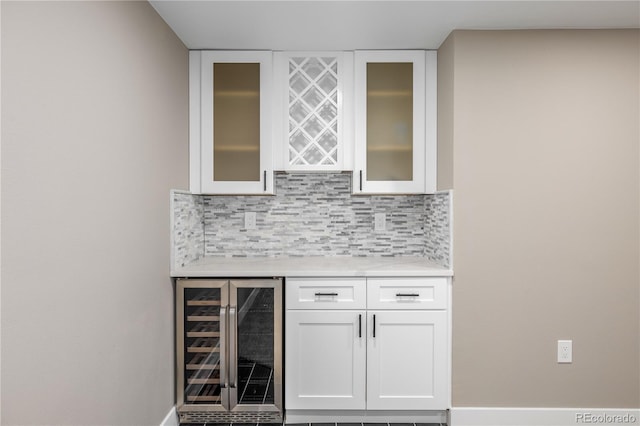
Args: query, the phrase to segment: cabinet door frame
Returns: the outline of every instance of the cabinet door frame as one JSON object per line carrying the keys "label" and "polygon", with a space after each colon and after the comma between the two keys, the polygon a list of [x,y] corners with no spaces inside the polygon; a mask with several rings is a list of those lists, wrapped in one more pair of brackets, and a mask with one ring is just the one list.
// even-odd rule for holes
{"label": "cabinet door frame", "polygon": [[[273,95],[273,76],[272,51],[190,51],[190,60],[190,192],[197,194],[273,194],[273,159],[272,147]],[[260,181],[213,181],[213,72],[212,63],[260,63]]]}
{"label": "cabinet door frame", "polygon": [[[279,51],[274,53],[275,106],[274,133],[275,158],[274,162],[276,170],[295,171],[332,171],[351,170],[353,162],[352,154],[353,146],[353,52],[345,51]],[[294,57],[336,57],[338,66],[337,77],[337,118],[338,122],[337,137],[337,165],[290,165],[289,156],[289,59]]]}
{"label": "cabinet door frame", "polygon": [[[287,310],[286,315],[285,364],[287,368],[285,376],[285,405],[288,410],[364,410],[366,406],[366,367],[367,345],[366,310],[338,310],[334,311],[300,310]],[[335,325],[349,325],[353,327],[353,344],[351,348],[353,356],[351,376],[353,391],[352,395],[329,394],[320,396],[304,396],[299,386],[299,377],[295,370],[302,368],[312,368],[314,363],[313,359],[302,359],[299,355],[298,346],[300,342],[299,335],[303,322],[307,324],[334,326]],[[336,351],[336,344],[331,347],[327,347],[326,351]],[[325,380],[331,380],[331,372],[326,372]]]}
{"label": "cabinet door frame", "polygon": [[[402,193],[423,193],[427,191],[426,183],[425,166],[430,165],[431,161],[426,164],[426,121],[433,125],[435,121],[433,118],[425,120],[427,108],[426,103],[426,89],[427,83],[425,79],[426,61],[427,55],[425,50],[398,50],[396,51],[356,51],[354,58],[355,83],[354,87],[355,121],[355,144],[353,186],[353,194]],[[413,179],[409,181],[370,181],[367,177],[367,63],[392,63],[394,62],[413,63],[413,69],[413,169]],[[432,103],[428,109],[432,115],[436,109]],[[435,146],[435,140],[430,140],[429,144]],[[433,138],[433,130],[428,133]],[[432,101],[436,102],[435,93]],[[429,54],[431,62],[434,57]],[[433,68],[430,63],[429,70]]]}
{"label": "cabinet door frame", "polygon": [[[446,310],[391,311],[387,310],[368,310],[367,315],[368,328],[367,355],[367,410],[437,410],[447,406],[449,400],[448,389],[448,366],[447,351],[449,346],[448,335],[448,319]],[[383,370],[406,376],[414,376],[418,370],[408,370],[417,366],[406,365],[399,360],[392,360],[393,365],[383,365],[385,361],[381,359],[382,346],[385,342],[385,327],[389,325],[409,326],[418,324],[433,326],[433,345],[430,349],[433,355],[432,366],[424,366],[432,370],[432,383],[433,395],[412,396],[410,395],[384,396],[380,377],[377,372]],[[409,347],[418,344],[411,337],[408,326],[405,337]],[[398,387],[405,389],[406,384],[404,380]]]}

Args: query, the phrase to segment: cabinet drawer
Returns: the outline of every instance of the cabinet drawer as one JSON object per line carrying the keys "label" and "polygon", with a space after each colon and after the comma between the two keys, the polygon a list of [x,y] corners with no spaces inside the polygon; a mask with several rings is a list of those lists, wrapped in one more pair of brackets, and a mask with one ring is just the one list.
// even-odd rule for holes
{"label": "cabinet drawer", "polygon": [[368,295],[367,306],[368,309],[447,309],[447,278],[441,277],[428,278],[424,277],[407,277],[405,278],[371,278],[367,279],[367,290]]}
{"label": "cabinet drawer", "polygon": [[363,278],[287,278],[285,283],[286,297],[285,304],[287,309],[365,309],[366,305],[366,280]]}

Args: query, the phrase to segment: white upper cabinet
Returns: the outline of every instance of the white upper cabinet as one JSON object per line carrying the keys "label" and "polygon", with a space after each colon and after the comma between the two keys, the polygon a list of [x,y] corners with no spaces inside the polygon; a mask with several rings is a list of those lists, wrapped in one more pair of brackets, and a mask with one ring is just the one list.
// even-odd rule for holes
{"label": "white upper cabinet", "polygon": [[357,194],[394,193],[431,193],[435,191],[436,181],[436,71],[436,52],[426,51],[356,51],[355,56],[355,142],[353,192]]}
{"label": "white upper cabinet", "polygon": [[436,82],[436,51],[287,52],[251,51],[190,51],[190,191],[197,194],[274,194],[273,171],[353,171],[352,189],[354,194],[415,194],[436,192],[436,113],[437,105]]}
{"label": "white upper cabinet", "polygon": [[267,51],[244,52],[216,51],[191,51],[190,56],[190,189],[192,193],[213,194],[273,194],[272,112],[273,99],[272,90],[272,53]]}
{"label": "white upper cabinet", "polygon": [[281,114],[275,123],[275,139],[279,148],[276,160],[276,169],[291,171],[337,171],[351,168],[352,114],[353,108],[351,104],[353,69],[353,54],[349,52],[278,52],[273,55],[275,60],[276,100],[279,105],[275,108]]}

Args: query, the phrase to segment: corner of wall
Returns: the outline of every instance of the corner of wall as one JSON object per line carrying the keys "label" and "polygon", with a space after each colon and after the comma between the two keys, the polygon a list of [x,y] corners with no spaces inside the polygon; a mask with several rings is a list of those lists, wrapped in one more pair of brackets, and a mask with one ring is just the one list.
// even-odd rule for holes
{"label": "corner of wall", "polygon": [[438,113],[437,124],[437,188],[439,191],[444,190],[453,189],[453,180],[454,176],[453,171],[453,152],[454,140],[453,136],[454,112],[454,58],[455,32],[452,32],[438,49],[437,82],[437,91],[438,95],[437,104]]}

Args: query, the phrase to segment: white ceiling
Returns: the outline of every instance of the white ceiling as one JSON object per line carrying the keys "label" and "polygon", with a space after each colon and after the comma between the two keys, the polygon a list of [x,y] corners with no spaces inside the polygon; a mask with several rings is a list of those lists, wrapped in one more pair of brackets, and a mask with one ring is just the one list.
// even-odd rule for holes
{"label": "white ceiling", "polygon": [[640,0],[616,1],[558,1],[548,0],[526,1],[397,1],[288,1],[148,0],[189,49],[260,49],[283,50],[331,50],[416,48],[437,49],[453,29],[533,29],[640,28]]}

